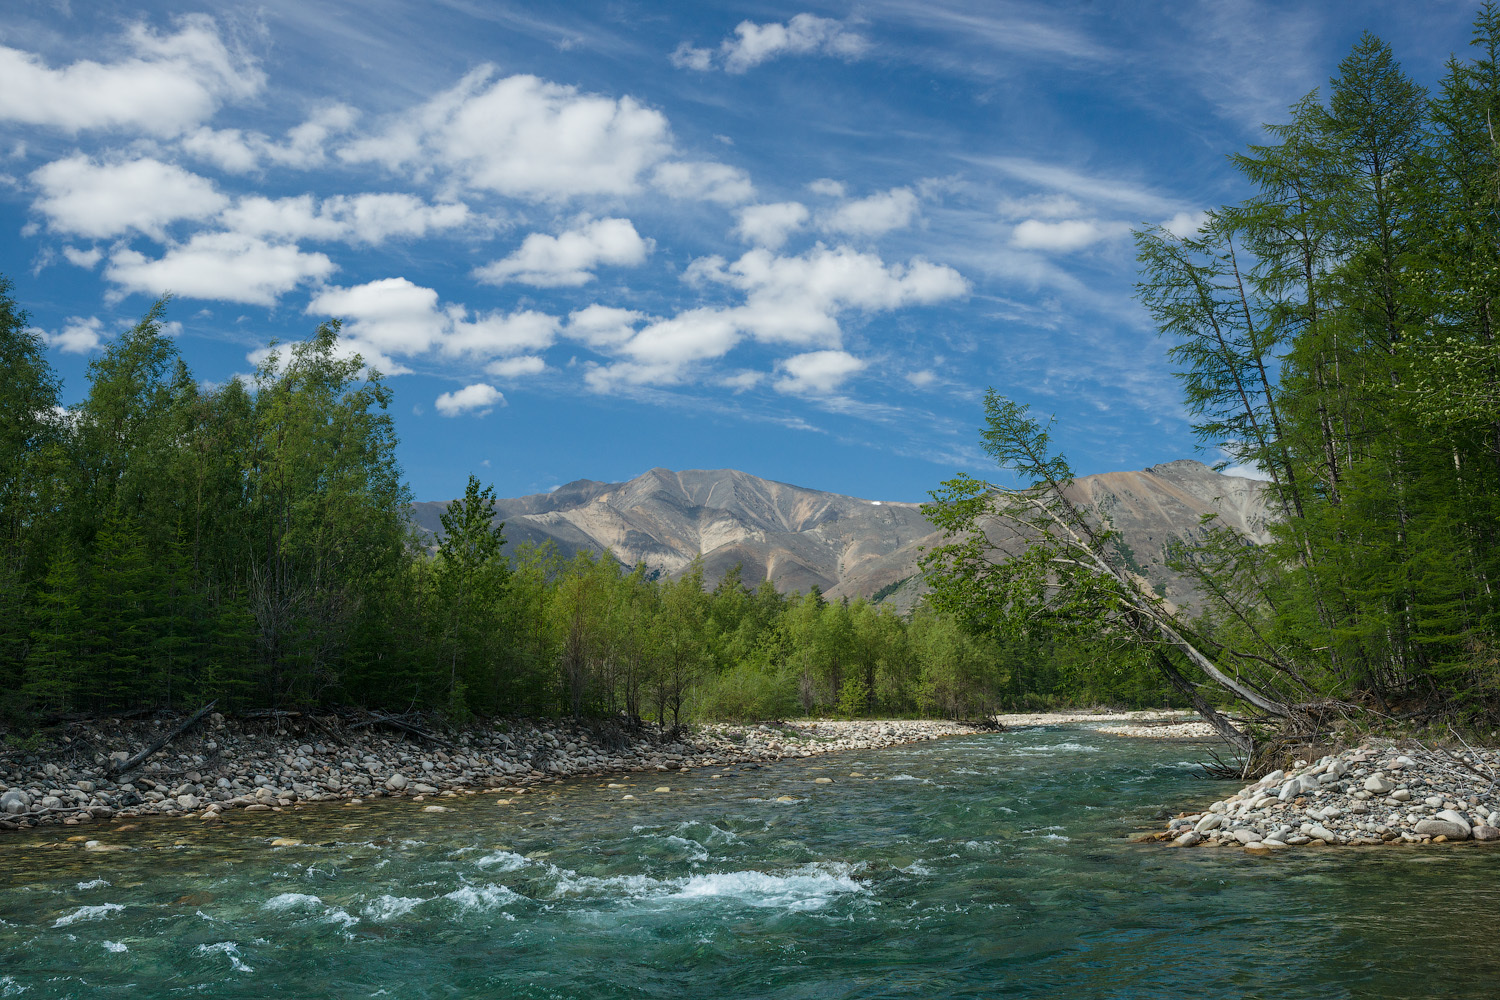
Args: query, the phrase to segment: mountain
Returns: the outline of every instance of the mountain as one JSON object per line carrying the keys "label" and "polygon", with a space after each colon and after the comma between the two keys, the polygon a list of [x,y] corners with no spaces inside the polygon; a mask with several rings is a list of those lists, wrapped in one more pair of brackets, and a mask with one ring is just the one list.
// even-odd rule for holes
{"label": "mountain", "polygon": [[[918,562],[923,550],[940,543],[941,537],[921,514],[917,503],[868,500],[770,481],[735,470],[672,471],[658,467],[622,484],[579,479],[549,493],[496,501],[496,512],[510,544],[553,541],[565,559],[581,550],[610,551],[627,567],[642,563],[665,576],[679,575],[700,555],[709,586],[738,564],[749,586],[769,578],[783,592],[804,591],[816,583],[828,597],[871,597],[909,608],[921,593]],[[1080,478],[1071,489],[1074,499],[1106,510],[1136,562],[1169,599],[1188,604],[1193,596],[1188,584],[1161,565],[1163,547],[1172,539],[1199,536],[1201,516],[1210,513],[1254,541],[1265,542],[1268,513],[1259,482],[1219,475],[1196,461],[1182,460],[1131,472],[1116,472]],[[437,538],[443,502],[414,504],[417,526]]]}

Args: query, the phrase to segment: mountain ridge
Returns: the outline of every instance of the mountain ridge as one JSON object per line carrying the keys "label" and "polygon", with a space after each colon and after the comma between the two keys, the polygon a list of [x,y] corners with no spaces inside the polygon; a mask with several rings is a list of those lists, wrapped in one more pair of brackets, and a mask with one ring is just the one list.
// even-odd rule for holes
{"label": "mountain ridge", "polygon": [[[699,557],[710,587],[738,564],[751,587],[768,578],[782,592],[805,591],[815,584],[831,599],[880,596],[904,609],[913,605],[921,594],[918,561],[924,549],[941,543],[941,535],[920,513],[920,503],[872,500],[796,486],[732,469],[675,471],[658,466],[622,483],[579,479],[546,493],[497,500],[494,508],[511,544],[553,542],[564,559],[582,550],[609,551],[627,568],[642,563],[665,578],[680,575]],[[1080,477],[1069,490],[1072,498],[1109,514],[1119,535],[1158,590],[1179,603],[1191,603],[1192,587],[1165,566],[1162,551],[1171,540],[1201,537],[1203,516],[1209,513],[1253,542],[1264,542],[1270,517],[1259,482],[1217,474],[1194,460],[1177,460],[1148,468]],[[414,503],[413,514],[418,527],[436,541],[445,502]]]}

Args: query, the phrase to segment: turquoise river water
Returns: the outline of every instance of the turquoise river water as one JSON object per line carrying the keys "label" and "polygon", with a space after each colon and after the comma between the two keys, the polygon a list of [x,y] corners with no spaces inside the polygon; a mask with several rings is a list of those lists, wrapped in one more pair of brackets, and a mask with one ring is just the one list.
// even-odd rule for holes
{"label": "turquoise river water", "polygon": [[[1210,801],[1231,787],[1201,777],[1202,745],[1123,739],[1082,727],[1029,729],[771,764],[638,777],[560,783],[499,806],[491,796],[442,801],[451,811],[431,815],[409,800],[312,807],[294,814],[236,814],[217,829],[166,819],[112,836],[100,825],[89,833],[122,850],[95,853],[57,844],[58,830],[0,838],[0,996],[49,997],[734,998],[1013,997],[1492,997],[1500,995],[1500,852],[1473,845],[1290,851],[1268,859],[1228,850],[1182,850],[1127,842],[1165,808]],[[270,847],[277,836],[301,839],[301,846]]]}

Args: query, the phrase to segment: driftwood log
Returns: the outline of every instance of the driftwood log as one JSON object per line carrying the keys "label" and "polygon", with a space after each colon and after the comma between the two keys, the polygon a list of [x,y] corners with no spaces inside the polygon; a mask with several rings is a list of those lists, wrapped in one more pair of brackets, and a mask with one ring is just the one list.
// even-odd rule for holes
{"label": "driftwood log", "polygon": [[143,750],[125,761],[110,767],[111,773],[122,774],[136,769],[148,758],[165,747],[200,722],[217,704],[216,699],[202,707],[190,717],[173,730],[155,740]]}

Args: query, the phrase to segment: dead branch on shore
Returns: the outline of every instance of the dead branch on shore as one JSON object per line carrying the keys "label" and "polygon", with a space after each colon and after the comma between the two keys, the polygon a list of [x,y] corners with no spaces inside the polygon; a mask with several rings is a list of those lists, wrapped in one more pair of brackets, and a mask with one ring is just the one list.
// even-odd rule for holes
{"label": "dead branch on shore", "polygon": [[193,727],[217,705],[217,699],[205,705],[172,731],[152,742],[147,748],[120,764],[112,764],[108,770],[113,774],[124,774],[137,768],[147,759]]}
{"label": "dead branch on shore", "polygon": [[455,744],[424,729],[405,721],[408,716],[390,716],[379,713],[371,713],[371,718],[353,724],[347,727],[351,730],[368,726],[385,726],[414,735],[456,752],[462,752],[462,749]]}

